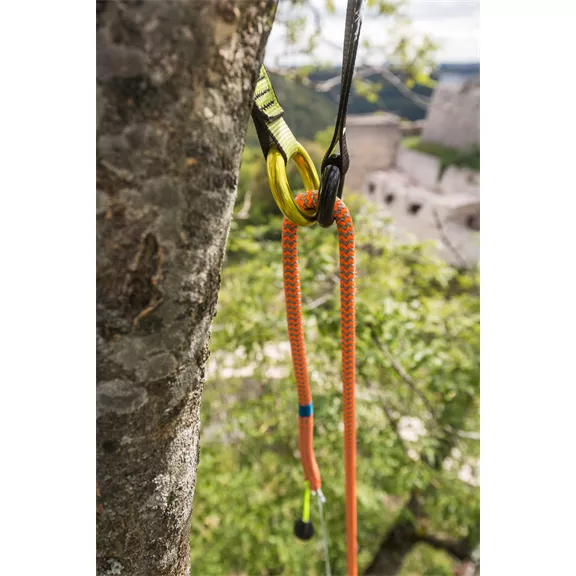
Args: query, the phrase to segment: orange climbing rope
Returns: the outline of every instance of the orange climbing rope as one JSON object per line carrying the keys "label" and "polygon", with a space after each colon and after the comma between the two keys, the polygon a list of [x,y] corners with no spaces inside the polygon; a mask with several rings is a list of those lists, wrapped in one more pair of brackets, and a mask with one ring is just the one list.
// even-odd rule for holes
{"label": "orange climbing rope", "polygon": [[[341,332],[344,436],[347,557],[348,576],[357,576],[357,521],[356,498],[356,436],[355,413],[355,251],[353,222],[348,209],[342,200],[337,197],[334,206],[334,217],[338,230],[340,271]],[[282,233],[282,246],[285,296],[289,336],[299,404],[299,446],[304,474],[313,492],[321,489],[321,478],[313,447],[313,419],[312,396],[309,381],[303,327],[297,244],[298,226],[284,217]],[[296,196],[298,207],[306,211],[316,210],[319,194],[313,190]]]}

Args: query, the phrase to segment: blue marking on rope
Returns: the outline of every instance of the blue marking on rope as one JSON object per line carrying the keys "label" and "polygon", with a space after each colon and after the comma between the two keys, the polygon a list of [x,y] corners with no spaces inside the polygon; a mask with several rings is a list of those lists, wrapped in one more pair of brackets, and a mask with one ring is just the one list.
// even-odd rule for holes
{"label": "blue marking on rope", "polygon": [[305,406],[299,405],[299,417],[310,417],[313,413],[313,406],[311,402],[310,404]]}

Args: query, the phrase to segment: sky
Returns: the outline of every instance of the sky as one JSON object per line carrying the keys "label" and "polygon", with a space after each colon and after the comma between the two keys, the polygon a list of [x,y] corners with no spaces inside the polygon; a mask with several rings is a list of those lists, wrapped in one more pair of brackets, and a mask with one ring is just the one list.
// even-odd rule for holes
{"label": "sky", "polygon": [[[429,36],[441,46],[435,57],[438,62],[478,62],[480,37],[479,28],[479,0],[407,0],[406,11],[412,21],[411,35],[415,40],[424,34]],[[342,45],[347,0],[333,0],[336,7],[336,14],[329,14],[325,8],[325,0],[310,0],[323,14],[323,36]],[[271,66],[279,56],[281,65],[305,64],[310,60],[305,57],[286,54],[285,37],[285,28],[277,21],[272,30],[266,51],[265,62]],[[375,43],[382,43],[386,38],[392,20],[385,17],[371,17],[366,11],[362,27],[361,37]],[[320,44],[315,53],[316,58],[325,61],[330,61],[335,64],[341,64],[341,53],[324,44]],[[280,0],[279,16],[282,16],[282,3],[287,0]],[[302,14],[307,14],[312,22],[311,13],[307,10]],[[362,54],[359,50],[359,61]]]}

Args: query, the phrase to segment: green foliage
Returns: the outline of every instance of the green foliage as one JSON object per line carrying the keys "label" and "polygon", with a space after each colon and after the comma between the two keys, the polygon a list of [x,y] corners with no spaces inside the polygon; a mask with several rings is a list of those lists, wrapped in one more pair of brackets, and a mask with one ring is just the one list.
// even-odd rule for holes
{"label": "green foliage", "polygon": [[397,1],[395,2],[391,2],[387,0],[367,0],[366,4],[368,8],[376,8],[379,14],[383,14],[389,16],[393,16],[398,10],[399,6],[405,3]]}
{"label": "green foliage", "polygon": [[[441,533],[478,542],[478,489],[457,479],[460,466],[479,455],[477,442],[456,437],[452,431],[477,429],[479,398],[479,322],[478,271],[460,272],[431,257],[426,246],[400,245],[386,236],[384,226],[362,200],[346,196],[355,221],[357,240],[357,381],[359,566],[367,566],[403,504],[414,489],[425,496],[426,520],[417,519],[419,532]],[[304,544],[293,537],[292,528],[301,506],[303,479],[298,456],[296,394],[287,342],[281,263],[281,218],[273,213],[232,224],[211,346],[215,372],[208,377],[203,396],[201,453],[192,522],[192,575],[242,574],[324,574],[322,546],[319,537]],[[344,486],[341,419],[338,265],[336,230],[314,227],[300,231],[300,264],[309,367],[315,410],[315,450],[323,477],[333,574],[345,574]],[[422,574],[447,574],[448,564],[444,555],[424,547],[413,550],[407,568],[429,566]],[[428,433],[410,441],[400,439],[393,423],[402,416],[418,417]],[[416,395],[395,367],[399,363],[418,388]],[[443,463],[454,445],[459,452],[451,455],[452,466],[433,468],[430,463]],[[248,164],[243,164],[243,185],[250,176],[254,182],[262,176],[249,174]],[[313,520],[319,529],[317,511],[313,508]]]}
{"label": "green foliage", "polygon": [[450,165],[465,167],[478,171],[480,170],[480,149],[478,145],[467,151],[462,151],[447,147],[438,144],[421,141],[419,136],[408,137],[403,140],[403,145],[408,148],[416,150],[433,155],[439,158],[441,162],[441,173]]}
{"label": "green foliage", "polygon": [[329,126],[329,127],[316,133],[315,141],[322,149],[327,150],[331,143],[333,137],[334,131],[334,126]]}
{"label": "green foliage", "polygon": [[399,576],[454,576],[454,562],[446,552],[436,550],[424,544],[417,544],[408,556]]}
{"label": "green foliage", "polygon": [[366,101],[372,104],[377,103],[379,99],[379,93],[383,87],[382,83],[369,82],[364,80],[359,79],[355,79],[353,83],[355,90],[355,94],[366,99]]}
{"label": "green foliage", "polygon": [[411,37],[407,35],[400,28],[395,35],[396,42],[394,46],[392,58],[396,68],[400,69],[406,78],[406,84],[409,88],[413,88],[417,83],[427,86],[433,86],[431,79],[431,74],[435,67],[435,61],[434,56],[439,47],[430,37],[424,37],[421,43],[414,43]]}

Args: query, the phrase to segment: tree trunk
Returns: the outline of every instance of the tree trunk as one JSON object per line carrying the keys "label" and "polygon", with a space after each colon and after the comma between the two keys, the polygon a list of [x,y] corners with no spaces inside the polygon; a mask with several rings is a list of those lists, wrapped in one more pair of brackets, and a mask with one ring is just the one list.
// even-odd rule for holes
{"label": "tree trunk", "polygon": [[263,0],[174,0],[168,1],[97,2],[97,570],[99,575],[146,576],[184,575],[189,573],[189,533],[198,459],[199,413],[211,325],[216,306],[222,260],[234,202],[242,149],[255,82],[277,2]]}

